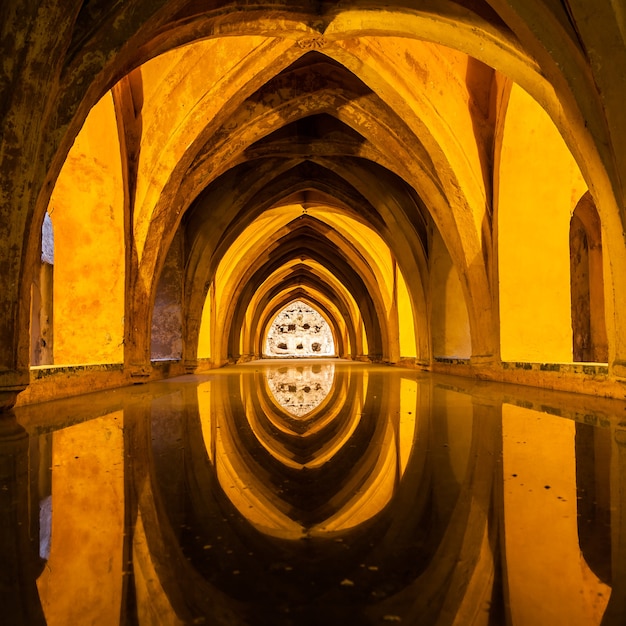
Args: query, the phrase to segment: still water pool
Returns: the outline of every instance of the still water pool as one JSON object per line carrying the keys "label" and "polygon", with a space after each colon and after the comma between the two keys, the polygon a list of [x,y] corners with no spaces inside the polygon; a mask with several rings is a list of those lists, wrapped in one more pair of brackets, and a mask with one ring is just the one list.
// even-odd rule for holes
{"label": "still water pool", "polygon": [[485,626],[621,625],[626,624],[626,405],[619,401],[432,375],[412,370],[330,360],[254,362],[195,375],[15,409],[15,420],[0,421],[1,624],[100,625],[366,626],[379,624]]}

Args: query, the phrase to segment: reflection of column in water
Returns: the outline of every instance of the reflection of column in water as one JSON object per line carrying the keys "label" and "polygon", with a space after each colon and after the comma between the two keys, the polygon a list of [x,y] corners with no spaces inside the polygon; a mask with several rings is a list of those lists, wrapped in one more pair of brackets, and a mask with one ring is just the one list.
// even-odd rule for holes
{"label": "reflection of column in water", "polygon": [[17,424],[11,414],[3,413],[0,422],[0,605],[2,609],[2,622],[14,626],[45,625],[36,585],[37,570],[36,566],[37,552],[29,537],[29,500],[28,457],[29,437],[25,430]]}
{"label": "reflection of column in water", "polygon": [[609,530],[610,526],[610,473],[612,442],[612,433],[610,428],[600,428],[584,422],[577,422],[575,438],[576,450],[576,482],[579,543],[583,559],[596,576],[607,585],[611,585],[611,538]]}
{"label": "reflection of column in water", "polygon": [[602,622],[602,626],[622,626],[626,621],[626,428],[617,428],[614,434],[613,459],[611,471],[611,504],[612,554],[612,575],[613,587],[607,609]]}

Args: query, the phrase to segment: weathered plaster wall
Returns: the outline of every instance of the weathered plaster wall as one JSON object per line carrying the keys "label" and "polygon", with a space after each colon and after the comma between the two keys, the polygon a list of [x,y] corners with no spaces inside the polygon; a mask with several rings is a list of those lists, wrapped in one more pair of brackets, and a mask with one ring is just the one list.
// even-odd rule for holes
{"label": "weathered plaster wall", "polygon": [[151,359],[181,359],[183,349],[182,336],[183,314],[182,310],[183,286],[183,237],[182,232],[178,231],[169,249],[158,283],[152,319],[151,346]]}
{"label": "weathered plaster wall", "polygon": [[570,230],[570,257],[571,279],[572,312],[573,350],[573,361],[607,361],[606,354],[604,359],[594,359],[595,352],[592,340],[591,329],[590,271],[589,262],[589,244],[583,223],[577,217],[573,215]]}
{"label": "weathered plaster wall", "polygon": [[570,256],[572,295],[572,320],[574,361],[609,362],[605,298],[604,264],[606,260],[602,240],[601,222],[594,202],[589,194],[585,194],[575,208],[570,227]]}
{"label": "weathered plaster wall", "polygon": [[54,318],[54,362],[58,364],[107,363],[123,361],[125,278],[124,228],[123,207],[124,197],[117,126],[110,93],[107,94],[91,111],[67,158],[54,190],[48,210],[54,227],[55,253],[53,302]]}

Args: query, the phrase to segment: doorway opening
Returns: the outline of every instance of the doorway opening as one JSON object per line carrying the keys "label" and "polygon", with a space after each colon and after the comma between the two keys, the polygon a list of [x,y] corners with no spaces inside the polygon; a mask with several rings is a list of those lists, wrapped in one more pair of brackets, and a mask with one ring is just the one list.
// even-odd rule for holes
{"label": "doorway opening", "polygon": [[604,290],[601,227],[599,215],[590,194],[586,193],[575,208],[570,225],[571,310],[572,316],[573,358],[574,362],[597,362],[606,363],[608,359],[608,345],[605,321]]}
{"label": "doorway opening", "polygon": [[53,352],[53,287],[54,265],[54,234],[52,221],[47,211],[42,224],[41,237],[41,252],[40,263],[35,270],[33,282],[31,286],[31,319],[30,366],[50,365],[54,363]]}

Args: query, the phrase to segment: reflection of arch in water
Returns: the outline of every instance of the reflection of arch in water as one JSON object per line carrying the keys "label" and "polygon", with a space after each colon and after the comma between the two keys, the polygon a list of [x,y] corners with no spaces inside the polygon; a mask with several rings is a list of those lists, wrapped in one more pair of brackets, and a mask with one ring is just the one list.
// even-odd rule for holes
{"label": "reflection of arch in water", "polygon": [[[362,595],[379,591],[382,579],[387,595],[364,608],[370,623],[383,623],[385,615],[401,615],[403,623],[423,623],[423,616],[472,615],[490,605],[494,624],[505,624],[504,598],[514,609],[538,606],[524,600],[531,581],[538,587],[557,579],[533,560],[536,554],[545,553],[559,573],[560,609],[572,613],[578,598],[597,607],[595,621],[584,616],[563,623],[598,623],[609,593],[590,576],[578,575],[584,586],[561,584],[574,573],[552,555],[566,547],[576,564],[580,563],[576,527],[594,499],[603,516],[610,507],[615,523],[623,509],[623,463],[616,457],[624,440],[608,423],[617,423],[613,400],[561,395],[558,405],[548,401],[549,394],[510,391],[504,417],[498,397],[486,386],[466,383],[478,396],[461,399],[462,385],[449,378],[438,388],[412,374],[381,387],[372,373],[361,412],[372,410],[390,424],[419,412],[406,469],[388,505],[356,527],[350,514],[364,512],[376,490],[362,491],[359,479],[381,471],[349,466],[342,469],[350,474],[345,491],[352,487],[356,506],[342,506],[331,524],[315,527],[321,532],[301,543],[285,540],[302,535],[302,525],[289,517],[290,511],[269,507],[260,513],[273,515],[272,522],[291,522],[295,535],[262,533],[245,509],[244,499],[233,503],[232,492],[255,490],[255,498],[290,487],[270,481],[279,460],[268,454],[263,464],[251,465],[244,449],[230,466],[220,457],[227,447],[255,441],[245,423],[250,414],[262,418],[257,402],[246,395],[264,368],[254,363],[244,384],[214,372],[196,389],[189,381],[152,384],[159,396],[151,399],[143,390],[95,395],[77,411],[74,399],[55,403],[55,415],[73,415],[81,430],[80,445],[107,436],[107,445],[96,447],[103,456],[97,470],[108,482],[117,466],[114,482],[128,509],[125,523],[98,525],[98,540],[91,548],[120,556],[126,541],[132,544],[132,570],[136,588],[129,611],[161,612],[152,620],[191,623],[200,616],[232,614],[221,623],[242,624],[241,610],[256,610],[257,598],[275,600],[300,583],[315,581],[314,597],[305,597],[306,610],[320,599],[319,588],[334,590],[347,578]],[[524,502],[551,509],[562,533],[559,541],[545,546],[541,519],[525,507],[541,531],[531,534],[515,512],[506,516],[504,508],[514,492]],[[114,509],[92,485],[100,483],[76,474],[76,438],[68,431],[67,445],[58,448],[71,463],[52,464],[55,470],[92,486],[86,493],[111,516]],[[124,396],[124,429],[97,418],[98,397],[110,412]],[[71,537],[62,511],[74,512],[73,491],[66,491],[66,505],[56,507],[57,529]],[[444,508],[432,497],[452,480],[461,490]],[[570,497],[550,480],[565,473],[576,471],[578,495],[567,480]],[[284,560],[294,571],[281,570],[278,557],[302,553],[309,570],[301,574],[296,561]],[[620,572],[614,569],[610,604],[621,610]],[[26,460],[27,448],[11,437],[4,452]],[[518,569],[514,559],[516,549],[537,574],[534,579]],[[598,417],[608,422],[602,432],[572,421]],[[12,530],[25,540],[21,553],[31,555],[32,549],[25,527],[15,523]],[[378,428],[362,450],[368,456],[376,446],[375,438],[390,431]],[[73,516],[81,524],[103,516],[97,506],[91,506],[89,517]],[[52,568],[57,581],[51,592],[69,584],[61,569]],[[540,444],[544,454],[530,455],[524,441]],[[586,544],[580,539],[581,554],[597,573]],[[73,569],[72,582],[89,580],[84,571]],[[41,406],[32,405],[26,414],[41,419]],[[119,536],[114,553],[101,541]],[[390,391],[399,387],[404,400],[395,404]],[[70,559],[78,558],[73,540],[66,543]],[[232,571],[231,549],[239,553],[236,572]],[[121,580],[123,567],[108,572],[112,579]],[[449,406],[442,411],[437,395],[447,397]],[[614,544],[614,566],[624,562]],[[533,402],[532,419],[520,419]],[[465,434],[459,430],[463,420],[472,421]],[[386,396],[379,405],[370,401],[383,392]],[[236,396],[234,405],[227,409],[227,395]],[[103,462],[113,452],[120,463]],[[72,607],[91,599],[81,594]],[[314,564],[305,560],[319,547]],[[565,430],[558,425],[557,410],[564,419]],[[327,505],[342,504],[343,493]],[[61,605],[68,595],[53,594]],[[509,545],[513,533],[519,538],[516,546]],[[596,500],[599,486],[605,491],[600,501]],[[373,459],[393,462],[393,455]],[[598,524],[593,533],[607,533]],[[357,600],[349,609],[361,610]],[[457,445],[451,436],[462,434]],[[100,579],[92,589],[102,590]],[[575,446],[577,459],[569,458]],[[333,408],[342,406],[338,396]]]}
{"label": "reflection of arch in water", "polygon": [[[273,458],[279,460],[282,465],[299,470],[318,468],[332,458],[337,451],[343,448],[358,425],[364,399],[367,395],[368,383],[368,376],[357,377],[344,374],[334,376],[332,388],[321,404],[304,416],[295,416],[276,403],[274,396],[268,386],[264,384],[266,380],[265,376],[255,376],[254,382],[250,379],[242,387],[242,397],[255,399],[254,405],[246,411],[248,422],[257,440]],[[311,454],[307,448],[313,449],[316,454]]]}
{"label": "reflection of arch in water", "polygon": [[379,514],[390,503],[400,478],[401,466],[398,459],[398,431],[393,408],[383,401],[385,394],[381,377],[364,382],[362,376],[346,376],[345,381],[335,384],[323,411],[313,411],[307,419],[298,418],[277,407],[268,389],[257,397],[253,390],[259,388],[258,374],[242,379],[238,394],[232,384],[227,390],[213,386],[210,421],[216,420],[212,456],[222,490],[236,508],[258,530],[267,535],[289,539],[308,535],[321,537],[355,528]]}
{"label": "reflection of arch in water", "polygon": [[264,345],[264,357],[274,357],[279,356],[290,357],[334,356],[336,353],[334,340],[331,328],[327,321],[318,310],[300,300],[296,300],[285,307],[278,313],[269,327]]}
{"label": "reflection of arch in water", "polygon": [[[296,484],[297,472],[285,470],[281,460],[271,454],[259,455],[259,445],[244,423],[252,416],[261,424],[264,404],[247,393],[254,388],[254,376],[245,377],[239,386],[226,383],[225,378],[215,377],[203,391],[197,390],[200,401],[212,397],[210,414],[201,408],[202,420],[213,422],[212,432],[218,439],[213,454],[215,472],[196,460],[185,466],[212,474],[219,480],[221,504],[216,518],[237,520],[231,527],[240,542],[254,550],[248,564],[238,568],[237,584],[229,589],[240,601],[251,600],[242,589],[260,566],[282,593],[284,583],[291,586],[302,562],[288,560],[294,571],[287,576],[267,568],[276,567],[276,554],[308,554],[319,548],[316,562],[307,573],[323,588],[334,588],[348,578],[358,590],[377,591],[373,578],[384,578],[387,597],[365,609],[373,624],[386,616],[398,614],[398,590],[411,605],[403,609],[403,621],[416,624],[423,615],[433,616],[443,611],[463,612],[490,602],[495,562],[501,557],[496,540],[498,523],[489,523],[498,455],[494,453],[500,445],[499,407],[480,404],[472,408],[471,443],[463,456],[468,462],[462,478],[463,490],[452,507],[436,512],[433,501],[433,485],[442,471],[444,480],[454,446],[445,446],[433,431],[432,390],[429,384],[421,385],[413,379],[387,383],[371,372],[359,413],[370,416],[370,433],[357,432],[344,448],[358,445],[353,462],[331,463],[339,489],[322,504],[308,499],[308,506],[329,514],[325,521],[306,527],[296,519],[289,495],[304,486],[315,489],[323,487],[314,472],[300,472],[302,483]],[[412,430],[404,432],[413,445],[404,473],[399,470],[395,450],[400,449],[398,424],[413,415],[419,415]],[[228,572],[208,556],[197,564],[219,585],[228,585]],[[381,475],[394,479],[387,502],[381,502],[388,484],[374,482]],[[199,541],[215,545],[210,534],[196,526],[189,533],[200,536]],[[262,515],[274,526],[264,527],[257,521]],[[250,545],[246,523],[253,529],[254,544]],[[202,506],[208,496],[201,494],[196,502]],[[225,527],[216,532],[223,539],[227,531]],[[291,542],[307,534],[307,542]],[[259,554],[271,555],[269,565]],[[346,404],[355,399],[348,390]],[[331,407],[345,409],[340,400]],[[402,573],[408,562],[415,566]],[[287,437],[276,435],[276,440],[287,441]],[[220,401],[230,396],[233,404]],[[262,549],[265,541],[271,550]],[[303,421],[292,417],[293,424]]]}
{"label": "reflection of arch in water", "polygon": [[278,405],[296,417],[303,417],[320,407],[331,392],[334,383],[335,373],[334,363],[308,363],[297,365],[290,364],[278,369],[266,369],[265,374],[267,387]]}

